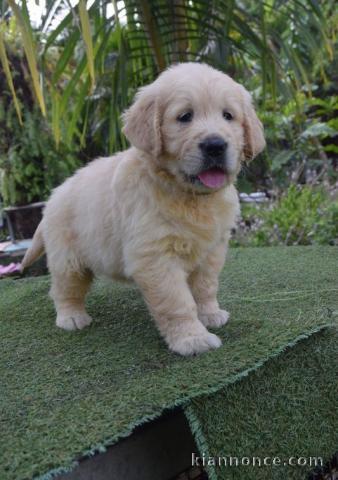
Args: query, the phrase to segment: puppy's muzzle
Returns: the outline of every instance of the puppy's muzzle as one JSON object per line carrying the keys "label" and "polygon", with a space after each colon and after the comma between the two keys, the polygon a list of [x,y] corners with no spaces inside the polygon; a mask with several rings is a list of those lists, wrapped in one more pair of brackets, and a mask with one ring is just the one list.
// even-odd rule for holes
{"label": "puppy's muzzle", "polygon": [[212,135],[205,138],[199,145],[200,150],[202,151],[204,168],[212,168],[216,167],[218,168],[225,169],[226,157],[227,144],[221,137],[216,135]]}

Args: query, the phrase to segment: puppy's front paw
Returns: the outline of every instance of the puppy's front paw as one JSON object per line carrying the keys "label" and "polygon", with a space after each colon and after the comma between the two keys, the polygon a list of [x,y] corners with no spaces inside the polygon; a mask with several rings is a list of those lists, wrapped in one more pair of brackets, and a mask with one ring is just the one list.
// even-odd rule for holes
{"label": "puppy's front paw", "polygon": [[225,310],[218,310],[217,312],[209,314],[199,314],[199,319],[204,326],[209,327],[219,327],[226,324],[228,322],[229,318],[229,313]]}
{"label": "puppy's front paw", "polygon": [[171,342],[169,345],[170,349],[175,352],[182,355],[187,356],[205,352],[211,349],[215,349],[220,347],[222,343],[220,339],[216,335],[206,331],[205,333],[197,335],[189,334],[176,339],[175,342]]}
{"label": "puppy's front paw", "polygon": [[69,331],[73,330],[82,329],[91,324],[92,318],[85,312],[79,312],[73,311],[75,312],[59,313],[57,314],[56,325],[61,328]]}

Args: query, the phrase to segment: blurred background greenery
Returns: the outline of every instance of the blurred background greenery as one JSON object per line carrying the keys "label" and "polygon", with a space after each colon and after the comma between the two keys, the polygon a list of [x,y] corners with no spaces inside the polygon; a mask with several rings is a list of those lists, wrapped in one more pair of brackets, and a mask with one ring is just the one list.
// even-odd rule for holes
{"label": "blurred background greenery", "polygon": [[211,0],[134,0],[130,1],[102,0],[71,2],[67,0],[41,0],[38,19],[34,14],[34,4],[24,1],[0,0],[0,194],[3,205],[20,205],[46,199],[52,189],[77,168],[97,156],[111,154],[128,146],[121,132],[120,114],[130,102],[137,88],[151,81],[170,64],[180,61],[206,62],[231,75],[251,92],[266,133],[267,150],[242,171],[238,182],[239,192],[266,192],[267,202],[243,204],[241,221],[233,240],[233,245],[254,245],[338,243],[337,161],[338,145],[338,83],[337,40],[338,12],[335,2],[330,0],[229,0],[225,1]]}

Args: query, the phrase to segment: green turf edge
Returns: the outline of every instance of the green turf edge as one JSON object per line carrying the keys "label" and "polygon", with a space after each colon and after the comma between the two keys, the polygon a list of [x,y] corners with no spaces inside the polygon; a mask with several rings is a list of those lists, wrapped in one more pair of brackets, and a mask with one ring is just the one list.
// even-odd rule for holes
{"label": "green turf edge", "polygon": [[[70,465],[56,468],[49,471],[44,474],[34,478],[34,480],[51,480],[58,475],[68,473],[78,466],[81,460],[92,457],[98,453],[104,453],[108,447],[114,445],[118,441],[131,435],[135,428],[160,417],[164,410],[182,407],[185,414],[192,432],[195,438],[198,447],[204,447],[206,444],[199,422],[193,413],[191,416],[192,409],[189,409],[190,403],[194,398],[198,398],[205,395],[209,395],[217,392],[223,388],[240,380],[264,365],[272,358],[277,357],[287,349],[291,348],[301,341],[327,328],[334,326],[335,322],[320,325],[298,336],[294,339],[281,347],[249,368],[225,380],[216,386],[210,387],[200,391],[199,393],[192,395],[189,400],[180,400],[171,404],[164,406],[162,412],[152,415],[144,416],[136,422],[131,423],[124,431],[108,439],[89,450],[84,451],[79,457],[79,460],[74,460]],[[216,472],[214,468],[206,468],[211,480],[217,480]],[[202,452],[207,453],[207,447]],[[329,310],[326,314],[331,317]]]}
{"label": "green turf edge", "polygon": [[[187,420],[197,446],[198,452],[196,452],[207,459],[213,457],[210,452],[208,445],[208,442],[203,432],[203,426],[196,414],[193,407],[195,396],[192,401],[183,406],[183,411]],[[254,372],[267,363],[270,359],[278,357],[282,352],[294,347],[302,340],[305,340],[316,335],[326,329],[338,328],[338,323],[335,321],[332,323],[313,330],[312,333],[301,335],[287,345],[270,355],[267,361],[260,362],[254,366],[238,374],[233,382],[229,382],[228,384],[234,384],[238,380],[245,377]],[[217,471],[214,464],[206,465],[202,466],[207,473],[210,480],[218,480]],[[329,473],[329,465],[336,457],[338,460],[338,452],[337,450],[321,469],[319,473],[323,475]],[[311,475],[316,475],[315,470],[309,472],[307,478],[312,479]],[[313,476],[313,480],[317,479],[317,476]],[[337,311],[332,313],[336,315]],[[323,479],[321,475],[319,479]]]}
{"label": "green turf edge", "polygon": [[[217,388],[218,389],[212,388],[210,393],[214,393],[219,390],[242,379],[263,366],[271,359],[277,357],[285,351],[285,350],[293,347],[301,341],[306,339],[314,335],[327,328],[329,328],[335,325],[335,323],[320,326],[312,330],[297,337],[291,342],[283,346],[267,357],[254,365],[248,369],[241,372],[228,381],[224,383],[223,387]],[[183,407],[184,414],[188,421],[192,433],[196,442],[200,455],[203,455],[207,458],[211,457],[206,439],[203,432],[202,426],[193,409],[189,401]],[[217,473],[214,465],[206,465],[205,469],[210,480],[217,480]],[[202,392],[198,397],[203,396]]]}
{"label": "green turf edge", "polygon": [[[203,432],[202,426],[199,420],[190,404],[189,404],[184,407],[184,413],[188,421],[190,428],[195,440],[196,444],[198,448],[198,453],[205,455],[207,458],[211,458],[212,456],[209,451],[208,444],[204,435]],[[217,475],[214,466],[208,466],[210,465],[204,467],[208,474],[208,478],[211,480],[217,480]]]}

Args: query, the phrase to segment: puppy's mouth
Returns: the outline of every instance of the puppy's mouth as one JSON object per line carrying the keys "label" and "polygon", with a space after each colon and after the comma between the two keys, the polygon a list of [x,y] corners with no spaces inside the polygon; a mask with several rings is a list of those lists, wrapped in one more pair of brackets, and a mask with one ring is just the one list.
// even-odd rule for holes
{"label": "puppy's mouth", "polygon": [[224,186],[227,179],[227,175],[225,170],[219,167],[212,167],[212,168],[204,170],[199,173],[195,175],[185,175],[186,179],[191,183],[197,185],[206,187],[210,189],[218,189]]}

